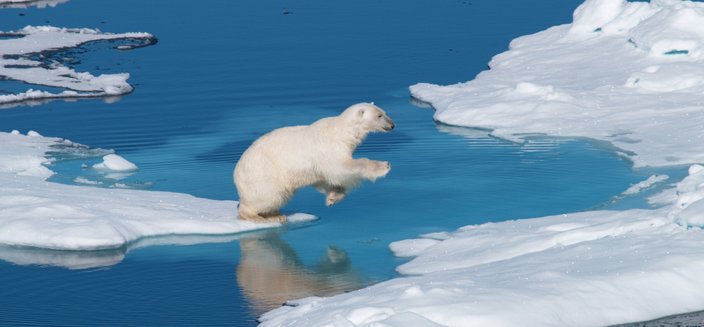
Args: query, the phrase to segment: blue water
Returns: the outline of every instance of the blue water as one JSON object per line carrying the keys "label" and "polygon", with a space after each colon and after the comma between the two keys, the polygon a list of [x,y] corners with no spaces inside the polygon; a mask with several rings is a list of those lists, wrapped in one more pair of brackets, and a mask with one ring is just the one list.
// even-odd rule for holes
{"label": "blue water", "polygon": [[[337,113],[354,102],[373,101],[386,110],[398,126],[392,133],[372,135],[357,151],[357,156],[392,162],[392,172],[384,179],[362,185],[334,208],[325,208],[323,196],[310,189],[301,190],[283,212],[312,212],[321,219],[311,224],[230,237],[200,239],[196,245],[169,245],[125,248],[117,251],[80,253],[1,248],[0,281],[0,325],[255,325],[257,316],[293,297],[336,294],[397,276],[393,269],[403,261],[389,254],[389,242],[472,224],[601,208],[647,206],[641,197],[621,199],[613,197],[654,172],[634,169],[609,148],[583,140],[536,138],[522,145],[487,137],[487,132],[436,124],[430,109],[412,106],[406,86],[419,82],[446,84],[469,80],[515,37],[570,21],[572,11],[581,1],[435,1],[431,0],[285,1],[217,1],[202,3],[179,1],[105,1],[71,0],[52,9],[0,9],[0,30],[13,30],[29,24],[97,28],[111,32],[148,31],[160,39],[157,45],[128,51],[115,51],[108,41],[54,54],[51,58],[92,74],[129,72],[136,91],[124,97],[104,100],[59,101],[0,110],[0,131],[33,129],[47,136],[59,136],[97,148],[114,149],[141,168],[137,173],[118,181],[134,188],[181,192],[214,199],[237,199],[231,175],[238,157],[254,139],[273,128],[310,122]],[[104,187],[115,181],[81,167],[99,159],[64,160],[53,167],[56,182],[71,183],[78,176],[104,181]],[[55,268],[56,263],[81,262],[86,269]],[[0,81],[0,91],[21,89],[17,82]]]}

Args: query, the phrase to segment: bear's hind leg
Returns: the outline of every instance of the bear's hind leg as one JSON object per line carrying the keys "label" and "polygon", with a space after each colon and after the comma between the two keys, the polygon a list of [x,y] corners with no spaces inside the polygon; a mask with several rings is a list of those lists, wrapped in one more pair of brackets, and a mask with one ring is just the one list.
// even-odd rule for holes
{"label": "bear's hind leg", "polygon": [[277,222],[283,224],[287,222],[287,217],[284,215],[278,212],[274,212],[276,213],[272,213],[264,215],[264,216],[268,223],[269,222]]}
{"label": "bear's hind leg", "polygon": [[266,214],[262,215],[251,208],[245,205],[240,202],[238,208],[239,218],[241,219],[258,223],[268,223],[273,222],[286,223],[286,216],[276,212],[272,214]]}
{"label": "bear's hind leg", "polygon": [[239,206],[238,207],[239,218],[243,220],[246,220],[254,222],[265,222],[266,218],[260,215],[255,211],[240,202]]}

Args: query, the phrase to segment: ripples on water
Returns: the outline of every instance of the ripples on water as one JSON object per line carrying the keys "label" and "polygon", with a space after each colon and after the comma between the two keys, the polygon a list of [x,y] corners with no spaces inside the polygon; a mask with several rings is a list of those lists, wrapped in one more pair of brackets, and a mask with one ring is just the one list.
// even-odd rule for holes
{"label": "ripples on water", "polygon": [[[41,106],[0,110],[0,130],[36,130],[45,135],[64,137],[96,148],[113,149],[141,167],[137,173],[117,179],[86,169],[98,158],[63,161],[54,166],[57,182],[74,183],[76,177],[103,181],[103,188],[118,182],[137,188],[182,192],[215,199],[236,199],[231,175],[235,162],[252,141],[269,130],[286,125],[307,124],[323,116],[335,115],[351,103],[374,100],[396,121],[397,129],[390,133],[371,135],[356,155],[390,161],[393,168],[387,178],[361,186],[335,207],[326,209],[322,195],[308,188],[299,192],[284,212],[311,212],[322,219],[307,225],[228,237],[147,239],[116,251],[81,253],[0,247],[0,285],[5,285],[0,301],[0,323],[11,325],[190,325],[253,325],[257,315],[291,298],[345,292],[395,276],[394,268],[403,261],[390,255],[387,245],[393,241],[471,224],[613,206],[612,197],[651,174],[647,171],[632,171],[628,162],[598,145],[584,141],[531,138],[525,145],[490,138],[485,131],[434,124],[431,110],[411,106],[406,86],[422,81],[444,84],[466,80],[484,68],[491,56],[504,50],[511,38],[568,21],[579,1],[510,2],[506,0],[471,3],[464,1],[375,1],[275,3],[250,0],[212,2],[205,6],[193,2],[72,0],[49,9],[0,10],[0,30],[13,30],[28,24],[99,28],[110,32],[147,31],[160,38],[157,46],[118,52],[107,42],[94,43],[79,50],[61,52],[61,60],[82,72],[129,72],[136,92],[119,99],[50,102]],[[0,90],[14,90],[22,86],[1,81]],[[281,15],[284,5],[294,14]],[[644,206],[641,198],[628,205]]]}

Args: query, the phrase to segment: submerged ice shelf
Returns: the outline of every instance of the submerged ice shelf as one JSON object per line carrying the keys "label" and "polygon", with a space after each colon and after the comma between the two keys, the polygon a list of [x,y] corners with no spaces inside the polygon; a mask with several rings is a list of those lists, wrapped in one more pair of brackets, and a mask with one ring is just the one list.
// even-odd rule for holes
{"label": "submerged ice shelf", "polygon": [[[12,133],[0,133],[0,225],[0,245],[63,250],[95,250],[120,248],[147,237],[188,234],[213,235],[232,234],[251,230],[281,226],[277,223],[267,224],[257,224],[237,219],[237,202],[209,200],[178,193],[117,189],[111,189],[59,184],[45,181],[54,173],[46,166],[52,159],[47,153],[75,155],[80,151],[88,151],[87,155],[96,154],[103,155],[104,151],[91,152],[87,147],[62,139],[44,137],[34,132],[23,135],[16,131]],[[313,215],[295,214],[289,217],[290,222],[313,221]],[[114,160],[113,156],[107,155],[108,160]]]}
{"label": "submerged ice shelf", "polygon": [[[687,177],[668,190],[650,198],[660,208],[613,211],[601,210],[463,227],[453,232],[439,232],[390,244],[391,249],[397,256],[414,258],[397,268],[404,276],[357,291],[326,298],[314,297],[296,300],[259,318],[264,326],[600,326],[646,320],[704,309],[704,249],[704,167],[696,163],[704,163],[704,29],[704,3],[678,0],[652,0],[648,2],[629,2],[621,0],[587,0],[574,12],[574,22],[513,40],[508,51],[493,58],[490,70],[480,73],[473,81],[449,86],[418,84],[409,88],[414,98],[432,105],[436,109],[435,119],[451,125],[488,129],[495,136],[523,143],[525,136],[538,134],[562,137],[585,137],[612,143],[638,167],[690,165]],[[664,175],[655,175],[625,191],[621,196],[635,194],[669,178]]]}
{"label": "submerged ice shelf", "polygon": [[156,38],[148,33],[125,33],[115,34],[102,32],[96,29],[61,28],[49,26],[27,26],[19,30],[10,32],[0,32],[0,36],[4,36],[0,41],[0,77],[32,84],[58,88],[64,91],[57,92],[29,89],[23,92],[10,94],[0,95],[0,105],[25,101],[61,98],[115,96],[130,93],[134,89],[127,81],[129,77],[128,73],[93,75],[87,72],[79,72],[55,62],[47,63],[30,58],[30,55],[38,53],[76,47],[88,42],[102,40],[129,40],[137,42],[132,46],[124,45],[119,49],[127,49],[149,45],[156,42]]}

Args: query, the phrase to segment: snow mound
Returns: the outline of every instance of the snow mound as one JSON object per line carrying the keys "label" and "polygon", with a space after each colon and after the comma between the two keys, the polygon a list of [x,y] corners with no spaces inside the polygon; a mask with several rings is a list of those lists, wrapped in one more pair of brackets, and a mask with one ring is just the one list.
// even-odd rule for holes
{"label": "snow mound", "polygon": [[515,141],[532,134],[573,137],[587,137],[610,142],[628,154],[636,166],[666,166],[704,162],[704,113],[701,96],[704,92],[704,28],[704,3],[678,0],[655,0],[648,2],[630,2],[618,0],[587,0],[575,11],[573,23],[554,27],[532,35],[520,37],[512,41],[509,50],[494,57],[490,63],[490,70],[482,72],[473,81],[449,86],[418,84],[410,88],[413,97],[430,104],[437,110],[433,118],[446,124],[491,129],[493,135]]}
{"label": "snow mound", "polygon": [[0,104],[16,103],[31,100],[37,100],[59,98],[93,97],[123,95],[130,92],[134,89],[127,81],[130,75],[126,73],[112,74],[103,74],[96,76],[86,72],[79,72],[55,62],[46,63],[30,58],[31,54],[67,48],[76,47],[88,42],[102,40],[128,40],[140,42],[141,46],[149,45],[156,42],[156,38],[148,33],[123,33],[117,34],[105,33],[95,29],[88,29],[60,28],[49,26],[27,26],[17,31],[7,32],[0,32],[4,36],[11,36],[11,38],[0,39],[0,76],[10,79],[24,82],[31,84],[61,88],[65,90],[57,93],[31,89],[21,93],[0,95]]}
{"label": "snow mound", "polygon": [[137,170],[138,168],[136,165],[120,156],[115,154],[109,154],[104,156],[102,162],[97,164],[93,165],[93,168],[99,170],[103,170],[119,172],[129,172]]}
{"label": "snow mound", "polygon": [[[193,197],[185,194],[119,189],[89,188],[80,186],[58,184],[44,181],[54,173],[45,165],[51,163],[46,153],[73,152],[68,148],[85,147],[63,139],[43,137],[36,133],[27,136],[17,133],[0,133],[0,191],[0,244],[14,246],[67,250],[93,250],[121,248],[143,238],[168,235],[200,234],[205,235],[220,235],[281,226],[277,223],[258,224],[237,219],[237,201],[218,201]],[[315,220],[315,216],[304,214],[293,214],[288,220],[293,223]],[[107,155],[108,166],[112,166],[114,155]],[[117,168],[125,168],[122,162]]]}

